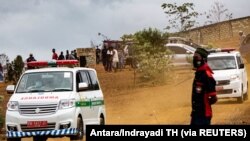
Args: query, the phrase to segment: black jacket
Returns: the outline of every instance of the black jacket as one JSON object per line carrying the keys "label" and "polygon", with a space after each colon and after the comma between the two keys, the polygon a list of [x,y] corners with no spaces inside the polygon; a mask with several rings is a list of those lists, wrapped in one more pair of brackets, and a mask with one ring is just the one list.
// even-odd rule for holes
{"label": "black jacket", "polygon": [[212,75],[213,73],[209,66],[205,63],[205,64],[197,69],[195,73],[195,77],[193,82],[192,95],[192,111],[191,116],[197,116],[208,117],[212,117],[212,110],[211,105],[215,103],[217,101],[216,92],[216,88],[215,90],[216,85],[216,81],[214,79]]}

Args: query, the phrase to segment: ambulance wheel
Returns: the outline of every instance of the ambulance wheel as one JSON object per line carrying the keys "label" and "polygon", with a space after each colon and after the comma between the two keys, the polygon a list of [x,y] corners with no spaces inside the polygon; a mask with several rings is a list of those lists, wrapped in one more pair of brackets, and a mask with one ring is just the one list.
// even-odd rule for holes
{"label": "ambulance wheel", "polygon": [[105,120],[102,114],[100,117],[100,125],[105,125]]}
{"label": "ambulance wheel", "polygon": [[21,141],[21,138],[7,138],[7,141]]}
{"label": "ambulance wheel", "polygon": [[83,128],[83,122],[81,117],[78,117],[77,120],[77,131],[78,131],[76,135],[75,136],[71,136],[70,139],[71,140],[82,140],[83,138],[84,129]]}
{"label": "ambulance wheel", "polygon": [[237,102],[239,103],[243,103],[244,101],[244,95],[243,91],[243,87],[242,85],[242,89],[240,97],[237,97]]}
{"label": "ambulance wheel", "polygon": [[247,90],[245,94],[244,95],[244,100],[248,100],[248,81],[247,84]]}

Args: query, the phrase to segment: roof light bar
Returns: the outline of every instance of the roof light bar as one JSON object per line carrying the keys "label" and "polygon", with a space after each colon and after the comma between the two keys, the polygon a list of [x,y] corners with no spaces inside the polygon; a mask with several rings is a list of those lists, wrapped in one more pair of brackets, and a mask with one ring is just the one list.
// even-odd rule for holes
{"label": "roof light bar", "polygon": [[55,67],[59,65],[75,65],[79,63],[78,60],[54,60],[50,61],[32,61],[27,63],[27,66],[36,67],[43,67],[50,66]]}
{"label": "roof light bar", "polygon": [[222,48],[219,48],[215,49],[209,50],[209,53],[224,52],[228,52],[229,53],[231,51],[235,51],[237,49],[231,48],[226,48],[220,49]]}

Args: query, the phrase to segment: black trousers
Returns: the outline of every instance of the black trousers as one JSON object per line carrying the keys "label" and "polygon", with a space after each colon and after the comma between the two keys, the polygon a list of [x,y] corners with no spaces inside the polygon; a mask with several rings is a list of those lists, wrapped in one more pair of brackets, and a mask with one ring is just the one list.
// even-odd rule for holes
{"label": "black trousers", "polygon": [[190,125],[210,125],[211,123],[211,117],[199,116],[193,116],[191,117],[191,121]]}

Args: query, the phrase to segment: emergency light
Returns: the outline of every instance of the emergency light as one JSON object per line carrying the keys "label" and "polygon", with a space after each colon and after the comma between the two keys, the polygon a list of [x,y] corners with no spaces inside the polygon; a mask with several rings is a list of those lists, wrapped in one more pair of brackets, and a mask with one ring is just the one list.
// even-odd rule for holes
{"label": "emergency light", "polygon": [[229,53],[231,51],[235,51],[237,49],[231,48],[222,48],[224,49],[219,48],[218,49],[214,49],[207,51],[210,53],[223,52],[228,52]]}
{"label": "emergency light", "polygon": [[80,62],[77,60],[54,60],[50,61],[32,61],[27,63],[27,66],[34,67],[42,67],[51,66],[55,67],[59,65],[59,66],[62,65],[76,65]]}

